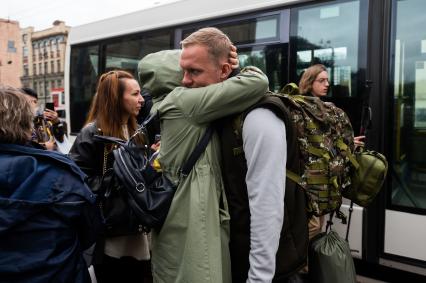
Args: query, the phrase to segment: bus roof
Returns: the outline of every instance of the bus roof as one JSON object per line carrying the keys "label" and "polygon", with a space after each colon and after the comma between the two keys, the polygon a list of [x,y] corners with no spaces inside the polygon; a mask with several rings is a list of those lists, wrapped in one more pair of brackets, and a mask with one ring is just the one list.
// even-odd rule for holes
{"label": "bus roof", "polygon": [[230,16],[237,13],[255,11],[260,9],[271,8],[278,6],[309,1],[310,0],[241,0],[237,1],[221,0],[208,1],[206,0],[182,0],[111,18],[71,28],[68,40],[68,44],[73,45],[121,35],[151,30],[204,20],[212,19],[216,17]]}

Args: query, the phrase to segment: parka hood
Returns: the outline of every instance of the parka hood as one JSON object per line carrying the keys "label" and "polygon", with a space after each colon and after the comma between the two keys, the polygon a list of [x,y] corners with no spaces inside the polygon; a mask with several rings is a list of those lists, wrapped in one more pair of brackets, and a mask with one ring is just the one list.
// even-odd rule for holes
{"label": "parka hood", "polygon": [[183,77],[183,73],[179,65],[181,50],[166,50],[147,55],[138,63],[138,75],[141,87],[149,92],[155,101],[161,100],[166,95],[172,91],[175,87],[181,86],[181,82]]}

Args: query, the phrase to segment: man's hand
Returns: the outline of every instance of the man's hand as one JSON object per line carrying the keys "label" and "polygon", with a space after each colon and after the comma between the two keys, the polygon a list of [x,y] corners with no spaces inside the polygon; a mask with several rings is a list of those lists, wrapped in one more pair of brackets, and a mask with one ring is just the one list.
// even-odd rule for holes
{"label": "man's hand", "polygon": [[239,68],[239,63],[237,49],[234,45],[231,45],[231,50],[229,54],[229,62],[231,66],[232,69],[234,70]]}
{"label": "man's hand", "polygon": [[49,109],[45,109],[43,113],[43,117],[47,120],[52,122],[54,124],[58,123],[59,121],[57,112]]}

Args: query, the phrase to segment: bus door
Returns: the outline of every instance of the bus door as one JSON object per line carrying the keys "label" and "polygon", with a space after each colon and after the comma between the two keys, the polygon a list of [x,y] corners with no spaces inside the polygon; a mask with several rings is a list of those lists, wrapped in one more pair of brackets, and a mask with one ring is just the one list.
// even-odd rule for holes
{"label": "bus door", "polygon": [[390,89],[387,94],[389,98],[389,122],[388,126],[390,141],[389,145],[390,151],[389,186],[387,191],[385,222],[384,253],[387,255],[383,262],[401,261],[413,265],[412,271],[426,275],[426,247],[423,243],[426,238],[426,100],[426,36],[424,11],[426,10],[426,2],[421,0],[394,1],[392,3],[392,28],[390,44],[391,50],[389,61],[391,71],[389,75]]}
{"label": "bus door", "polygon": [[[365,72],[367,60],[366,56],[367,48],[367,30],[368,6],[368,1],[358,0],[350,1],[331,1],[298,7],[291,9],[290,21],[291,25],[290,32],[290,81],[298,83],[305,69],[314,64],[322,64],[326,66],[329,76],[330,85],[328,94],[325,100],[333,102],[347,113],[351,121],[356,135],[359,134],[362,108],[362,99],[366,90],[365,85]],[[350,227],[349,241],[354,257],[362,258],[363,207],[355,206]],[[346,225],[339,224],[335,219],[333,227],[344,237],[346,232]],[[344,200],[342,211],[348,216],[348,201]]]}

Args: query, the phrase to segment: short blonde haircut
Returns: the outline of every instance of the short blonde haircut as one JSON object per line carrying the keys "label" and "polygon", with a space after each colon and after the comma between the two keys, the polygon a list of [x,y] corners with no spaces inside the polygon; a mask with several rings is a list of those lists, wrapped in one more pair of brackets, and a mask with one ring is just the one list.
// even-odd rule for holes
{"label": "short blonde haircut", "polygon": [[0,86],[0,142],[4,143],[25,144],[31,139],[31,134],[33,126],[33,121],[34,115],[30,104],[23,93],[18,89],[7,86]]}
{"label": "short blonde haircut", "polygon": [[220,59],[228,58],[232,43],[228,36],[218,29],[213,27],[206,27],[192,33],[188,37],[181,41],[182,48],[197,44],[206,46],[210,55],[215,62],[219,62]]}
{"label": "short blonde haircut", "polygon": [[312,86],[317,76],[322,72],[327,70],[325,66],[321,64],[317,64],[311,66],[305,70],[300,80],[299,86],[299,90],[301,94],[306,94],[311,92],[312,90]]}

